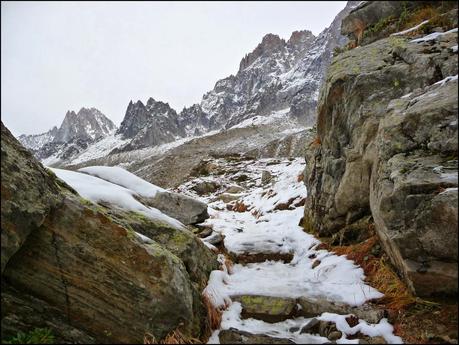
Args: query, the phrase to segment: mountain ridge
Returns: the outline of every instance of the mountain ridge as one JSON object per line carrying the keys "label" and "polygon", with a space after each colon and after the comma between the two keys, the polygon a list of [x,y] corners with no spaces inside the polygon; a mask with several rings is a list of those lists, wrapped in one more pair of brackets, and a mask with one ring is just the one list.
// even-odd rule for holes
{"label": "mountain ridge", "polygon": [[[156,146],[172,142],[182,138],[197,136],[216,130],[225,130],[251,118],[267,116],[281,110],[289,108],[289,112],[285,114],[286,119],[292,119],[305,127],[314,123],[319,88],[331,59],[333,47],[346,43],[346,38],[340,34],[341,19],[352,9],[356,2],[350,0],[346,6],[335,18],[332,23],[316,37],[308,30],[293,31],[288,41],[272,33],[266,34],[255,48],[241,59],[237,73],[216,81],[213,89],[205,93],[200,102],[184,108],[179,113],[166,102],[158,101],[151,97],[146,102],[130,100],[125,115],[115,135],[112,132],[114,146],[110,153],[124,152]],[[85,150],[88,145],[73,145],[73,149],[65,154],[60,154],[58,149],[51,148],[51,142],[37,149],[28,143],[33,141],[22,138],[23,145],[32,149],[38,158],[59,164],[69,158],[77,156]],[[72,133],[69,128],[64,134],[62,130],[56,135],[59,140],[68,145],[66,133]],[[88,136],[83,134],[77,139],[87,141]],[[98,141],[93,139],[90,144]],[[101,137],[107,137],[107,132]]]}

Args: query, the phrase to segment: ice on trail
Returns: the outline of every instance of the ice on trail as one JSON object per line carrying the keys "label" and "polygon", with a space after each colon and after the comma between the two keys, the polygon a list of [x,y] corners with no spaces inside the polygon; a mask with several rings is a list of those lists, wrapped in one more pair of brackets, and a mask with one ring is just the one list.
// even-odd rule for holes
{"label": "ice on trail", "polygon": [[142,196],[149,197],[154,197],[158,191],[162,192],[166,191],[163,188],[156,186],[144,180],[124,169],[120,167],[98,166],[91,166],[77,170],[102,179],[121,186],[136,192],[137,193]]}
{"label": "ice on trail", "polygon": [[[324,337],[301,332],[302,327],[310,322],[311,318],[300,317],[275,323],[269,323],[252,318],[241,320],[242,305],[238,302],[235,302],[223,313],[222,318],[221,329],[227,329],[234,328],[254,334],[264,334],[272,337],[289,339],[298,344],[314,344],[329,343],[328,339]],[[370,324],[361,320],[355,327],[350,327],[346,320],[349,315],[341,315],[330,313],[324,313],[316,318],[319,320],[334,322],[338,330],[342,332],[342,337],[336,341],[339,344],[359,344],[359,339],[348,340],[346,336],[353,335],[359,332],[371,337],[382,336],[388,344],[399,344],[403,343],[401,338],[393,335],[393,326],[388,323],[387,319],[383,319],[377,324]],[[215,330],[208,342],[210,344],[218,344],[219,340],[218,335],[220,330]],[[291,329],[298,329],[292,333]]]}
{"label": "ice on trail", "polygon": [[[242,320],[241,317],[242,307],[239,302],[235,302],[223,313],[222,318],[221,329],[227,329],[234,328],[254,334],[264,334],[272,337],[281,338],[287,338],[299,344],[319,344],[329,342],[327,338],[306,333],[300,334],[301,327],[308,323],[311,319],[302,317],[294,319],[291,319],[276,323],[269,323],[259,320],[251,318]],[[218,344],[219,340],[218,335],[219,331],[217,329],[212,335],[208,342],[210,344]],[[298,332],[289,332],[292,327],[298,327]]]}
{"label": "ice on trail", "polygon": [[164,214],[156,208],[148,207],[144,205],[133,197],[139,194],[135,191],[87,174],[62,169],[50,168],[59,178],[63,180],[78,192],[84,198],[96,203],[101,202],[105,202],[119,207],[126,210],[138,212],[150,218],[178,228],[183,229],[184,225],[179,221]]}

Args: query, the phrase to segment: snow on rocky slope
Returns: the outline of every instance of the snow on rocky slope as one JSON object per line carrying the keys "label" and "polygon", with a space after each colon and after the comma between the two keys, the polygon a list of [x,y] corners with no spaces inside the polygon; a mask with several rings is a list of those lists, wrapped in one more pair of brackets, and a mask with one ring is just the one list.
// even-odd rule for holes
{"label": "snow on rocky slope", "polygon": [[[380,312],[366,302],[383,297],[381,293],[366,284],[363,270],[345,257],[318,248],[320,241],[305,232],[299,225],[303,212],[303,204],[307,194],[301,179],[304,163],[301,159],[279,160],[272,159],[252,160],[234,158],[213,160],[215,173],[194,178],[179,186],[176,190],[209,203],[210,218],[201,225],[204,244],[219,253],[222,270],[212,272],[204,294],[216,308],[223,311],[221,327],[213,333],[208,343],[227,343],[243,339],[247,342],[266,341],[281,341],[277,343],[325,343],[331,340],[340,343],[358,343],[359,339],[350,336],[360,333],[359,338],[398,343],[402,340],[393,334],[393,328]],[[353,313],[360,320],[351,326],[346,320]]]}
{"label": "snow on rocky slope", "polygon": [[44,133],[33,135],[21,135],[17,138],[22,144],[33,152],[37,152],[39,150],[45,145],[53,141],[57,134],[58,129],[55,125],[52,129]]}
{"label": "snow on rocky slope", "polygon": [[[80,164],[86,161],[122,152],[130,152],[162,145],[186,138],[201,136],[213,130],[226,130],[254,118],[267,118],[288,108],[283,117],[295,123],[292,128],[304,127],[313,123],[315,119],[315,110],[318,97],[319,88],[331,59],[333,48],[346,42],[340,32],[341,18],[350,11],[355,2],[350,1],[336,17],[329,27],[316,37],[309,30],[295,31],[287,41],[274,34],[267,34],[256,48],[242,59],[237,73],[216,82],[215,87],[204,95],[201,102],[184,108],[179,114],[166,103],[150,98],[145,104],[140,101],[129,103],[125,116],[115,136],[111,125],[108,131],[96,132],[93,126],[80,126],[79,122],[71,123],[74,113],[68,113],[61,127],[54,136],[46,135],[48,143],[37,145],[44,140],[21,137],[23,144],[30,149],[41,146],[33,153],[46,164],[63,167],[70,164]],[[55,145],[56,141],[65,144]],[[97,140],[109,137],[107,140]]]}
{"label": "snow on rocky slope", "polygon": [[178,137],[201,135],[209,131],[229,128],[253,117],[266,116],[283,109],[290,108],[284,117],[294,119],[303,125],[311,125],[315,119],[315,111],[320,85],[330,62],[334,48],[344,44],[346,40],[340,33],[341,20],[355,5],[351,0],[336,17],[330,26],[316,37],[309,30],[295,31],[287,41],[274,34],[266,34],[259,45],[242,59],[237,73],[221,80],[217,81],[213,89],[205,94],[200,103],[184,109],[178,114],[165,103],[149,99],[145,106],[141,101],[129,104],[126,116],[118,132],[123,134],[124,138],[132,138],[131,143],[115,151],[126,151],[150,146],[172,141]]}

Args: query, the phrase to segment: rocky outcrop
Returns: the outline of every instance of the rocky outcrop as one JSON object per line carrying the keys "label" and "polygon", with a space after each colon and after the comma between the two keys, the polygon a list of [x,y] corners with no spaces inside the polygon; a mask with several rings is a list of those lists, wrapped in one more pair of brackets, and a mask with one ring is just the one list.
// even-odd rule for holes
{"label": "rocky outcrop", "polygon": [[[449,21],[455,21],[457,27],[457,10],[449,13],[448,9],[454,8],[454,2],[449,2],[441,3],[437,1],[363,1],[359,5],[352,9],[348,16],[342,21],[341,32],[349,37],[353,45],[359,44],[363,45],[368,44],[398,31],[402,31],[401,29],[408,20],[411,14],[418,12],[418,18],[427,18],[429,12],[434,13],[434,17],[429,19],[433,28],[438,29],[445,25],[445,19]],[[435,17],[435,8],[440,7],[441,16],[450,17],[440,20]],[[423,21],[419,19],[419,22]]]}
{"label": "rocky outcrop", "polygon": [[51,173],[34,159],[29,151],[24,148],[14,139],[9,131],[2,123],[1,128],[1,166],[2,170],[1,207],[1,271],[3,272],[9,260],[24,243],[28,236],[42,225],[46,216],[52,208],[61,202],[62,198],[59,194],[59,184],[52,182]]}
{"label": "rocky outcrop", "polygon": [[146,198],[144,203],[155,208],[187,225],[200,223],[210,217],[207,211],[207,204],[186,196],[176,193],[165,191],[163,192],[159,192],[152,198]]}
{"label": "rocky outcrop", "polygon": [[[318,137],[310,144],[306,154],[305,182],[308,189],[304,220],[307,229],[329,237],[358,223],[363,232],[367,229],[366,217],[372,216],[379,236],[393,263],[413,291],[422,296],[438,293],[456,293],[457,289],[457,163],[458,152],[457,131],[458,100],[457,87],[457,31],[444,34],[435,34],[434,38],[426,41],[400,36],[387,37],[361,47],[343,52],[332,60],[319,102],[317,125]],[[344,28],[366,9],[373,8],[374,13],[384,13],[385,2],[371,2],[356,9],[343,23]]]}
{"label": "rocky outcrop", "polygon": [[73,342],[81,334],[80,342],[142,343],[145,333],[159,340],[178,328],[186,335],[198,337],[205,328],[206,312],[201,300],[201,291],[205,287],[208,275],[217,265],[214,255],[189,231],[159,222],[132,211],[128,212],[108,204],[94,204],[80,197],[75,191],[38,163],[12,136],[2,123],[2,218],[2,339],[14,336],[17,332],[45,326],[61,341]]}
{"label": "rocky outcrop", "polygon": [[124,147],[114,152],[127,151],[157,145],[173,141],[185,135],[185,131],[179,126],[177,113],[166,103],[149,98],[145,106],[141,101],[137,101],[135,104],[131,101],[128,106],[125,117],[120,127],[117,132],[124,138],[132,138],[132,140]]}
{"label": "rocky outcrop", "polygon": [[74,139],[91,140],[96,140],[109,134],[115,129],[114,123],[98,110],[94,108],[82,108],[76,113],[73,111],[68,111],[53,141],[55,143],[67,143]]}

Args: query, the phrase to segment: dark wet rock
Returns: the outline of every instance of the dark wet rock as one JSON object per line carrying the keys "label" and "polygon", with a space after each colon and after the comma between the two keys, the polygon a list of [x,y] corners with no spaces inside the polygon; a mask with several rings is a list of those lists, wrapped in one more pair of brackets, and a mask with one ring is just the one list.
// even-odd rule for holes
{"label": "dark wet rock", "polygon": [[222,330],[219,334],[219,340],[221,344],[295,344],[294,342],[288,339],[282,338],[277,338],[265,335],[259,334],[255,334],[243,331],[238,330],[234,328],[231,328],[227,330]]}
{"label": "dark wet rock", "polygon": [[[293,259],[293,254],[289,253],[277,253],[273,252],[261,253],[260,252],[254,253],[250,252],[240,253],[235,253],[229,252],[230,257],[234,262],[243,264],[250,263],[255,263],[264,262],[268,260],[271,261],[282,261],[289,264]],[[243,232],[243,228],[237,231],[239,232]]]}

